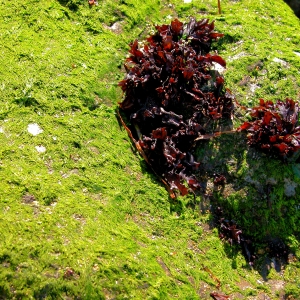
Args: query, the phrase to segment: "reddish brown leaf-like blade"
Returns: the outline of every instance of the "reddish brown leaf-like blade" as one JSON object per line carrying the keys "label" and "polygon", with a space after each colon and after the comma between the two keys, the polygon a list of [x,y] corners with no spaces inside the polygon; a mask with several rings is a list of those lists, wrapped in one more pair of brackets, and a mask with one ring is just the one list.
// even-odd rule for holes
{"label": "reddish brown leaf-like blade", "polygon": [[218,10],[219,16],[221,13],[221,7],[220,0],[218,0]]}
{"label": "reddish brown leaf-like blade", "polygon": [[163,24],[165,25],[158,26],[160,25],[155,26],[155,27],[157,30],[161,35],[165,35],[166,33],[169,29],[169,25]]}
{"label": "reddish brown leaf-like blade", "polygon": [[[198,137],[193,141],[204,140],[208,140],[213,138],[216,137],[220,136],[223,133],[221,132],[215,132],[217,133],[209,134],[202,135]],[[222,132],[225,133],[234,133],[234,131],[225,131],[227,132]]]}
{"label": "reddish brown leaf-like blade", "polygon": [[171,28],[174,34],[177,35],[181,34],[181,33],[183,29],[183,23],[181,22],[177,19],[176,19],[172,21],[171,24]]}
{"label": "reddish brown leaf-like blade", "polygon": [[216,82],[218,86],[223,84],[224,82],[224,78],[222,76],[218,76],[217,78],[216,76]]}
{"label": "reddish brown leaf-like blade", "polygon": [[183,75],[186,80],[190,80],[194,74],[194,70],[191,68],[190,67],[186,68],[183,72]]}
{"label": "reddish brown leaf-like blade", "polygon": [[283,141],[286,143],[290,143],[293,139],[293,135],[289,134],[288,134],[283,137]]}
{"label": "reddish brown leaf-like blade", "polygon": [[166,187],[168,191],[170,196],[172,199],[176,198],[176,196],[172,189],[170,187],[168,183],[162,178],[158,175],[152,167],[146,155],[140,145],[139,142],[136,141],[133,136],[130,129],[127,127],[119,111],[120,110],[117,110],[117,114],[121,123],[127,132],[130,138],[134,144],[136,148],[141,155],[145,160],[151,167],[154,173],[163,183]]}
{"label": "reddish brown leaf-like blade", "polygon": [[288,149],[288,145],[284,143],[279,143],[281,144],[274,144],[274,147],[278,148],[281,154],[282,154],[286,153]]}
{"label": "reddish brown leaf-like blade", "polygon": [[210,36],[212,39],[216,39],[220,38],[224,36],[224,34],[214,32],[210,34]]}
{"label": "reddish brown leaf-like blade", "polygon": [[271,149],[271,145],[269,144],[262,144],[261,147],[261,149],[267,150]]}
{"label": "reddish brown leaf-like blade", "polygon": [[269,125],[271,120],[272,120],[273,116],[274,115],[270,112],[268,111],[264,114],[263,123],[265,125]]}
{"label": "reddish brown leaf-like blade", "polygon": [[127,82],[125,79],[121,81],[118,83],[118,87],[119,85],[123,91],[126,91],[127,87]]}
{"label": "reddish brown leaf-like blade", "polygon": [[119,104],[122,109],[125,110],[130,109],[133,105],[133,104],[130,98],[126,98],[123,102]]}
{"label": "reddish brown leaf-like blade", "polygon": [[157,51],[158,56],[162,59],[163,62],[167,61],[166,60],[165,53],[162,51]]}
{"label": "reddish brown leaf-like blade", "polygon": [[172,49],[172,36],[166,36],[163,40],[163,44],[164,50],[169,51]]}
{"label": "reddish brown leaf-like blade", "polygon": [[275,136],[271,136],[270,135],[269,140],[271,143],[275,143],[278,139],[279,136],[277,135],[273,135]]}
{"label": "reddish brown leaf-like blade", "polygon": [[159,93],[163,93],[165,91],[163,87],[159,87],[155,89],[157,90],[156,91]]}
{"label": "reddish brown leaf-like blade", "polygon": [[153,138],[164,140],[166,139],[167,135],[167,131],[165,127],[161,128],[159,128],[155,130],[152,131],[152,134]]}
{"label": "reddish brown leaf-like blade", "polygon": [[215,300],[225,300],[229,299],[229,296],[215,292],[211,292],[213,293],[210,293],[210,296]]}
{"label": "reddish brown leaf-like blade", "polygon": [[236,130],[239,131],[246,130],[250,128],[252,125],[250,122],[245,122]]}
{"label": "reddish brown leaf-like blade", "polygon": [[166,179],[170,186],[171,191],[175,190],[179,190],[181,195],[184,196],[188,194],[188,188],[183,185],[180,181],[180,179],[179,175],[175,174],[167,174],[166,177]]}
{"label": "reddish brown leaf-like blade", "polygon": [[143,57],[143,53],[139,50],[138,49],[138,40],[136,39],[131,45],[130,43],[131,49],[128,51],[135,57],[139,57],[139,58]]}
{"label": "reddish brown leaf-like blade", "polygon": [[219,289],[221,285],[221,284],[220,280],[216,277],[208,267],[204,266],[203,265],[203,269],[207,272],[208,272],[210,276],[216,283],[216,287]]}
{"label": "reddish brown leaf-like blade", "polygon": [[211,61],[213,61],[219,64],[224,67],[226,67],[226,62],[221,56],[215,55],[211,55],[213,56],[210,56]]}

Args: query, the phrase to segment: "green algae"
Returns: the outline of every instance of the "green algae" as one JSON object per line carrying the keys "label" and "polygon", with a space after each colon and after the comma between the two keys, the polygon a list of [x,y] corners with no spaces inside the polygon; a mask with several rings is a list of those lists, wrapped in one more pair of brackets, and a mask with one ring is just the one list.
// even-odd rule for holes
{"label": "green algae", "polygon": [[[214,45],[227,61],[226,84],[236,95],[240,103],[249,105],[256,104],[259,98],[272,99],[291,97],[296,98],[299,92],[299,57],[294,53],[300,50],[299,21],[285,4],[277,1],[222,1],[222,16],[217,16],[217,1],[194,1],[188,4],[181,1],[100,1],[98,6],[89,7],[87,1],[46,1],[0,2],[1,65],[0,70],[1,83],[0,128],[1,147],[0,158],[0,225],[1,235],[0,266],[0,296],[7,299],[193,299],[209,299],[209,292],[217,290],[217,277],[221,283],[221,292],[228,294],[233,298],[248,298],[268,295],[274,299],[280,298],[282,294],[298,299],[299,295],[299,177],[294,162],[284,164],[247,150],[236,137],[220,137],[203,148],[199,147],[199,156],[208,156],[207,173],[213,172],[211,166],[229,174],[231,180],[225,193],[217,192],[218,199],[250,235],[253,227],[258,241],[267,235],[278,235],[288,241],[295,255],[293,259],[279,275],[272,268],[263,280],[265,262],[263,254],[256,269],[251,271],[239,250],[220,241],[216,230],[209,227],[209,205],[203,200],[190,197],[171,202],[164,187],[133,149],[125,131],[118,124],[114,110],[122,95],[117,85],[123,75],[122,64],[127,54],[129,43],[137,37],[142,40],[156,23],[169,22],[171,17],[180,17],[183,21],[191,15],[216,19],[216,30],[225,33],[225,38]],[[44,131],[34,137],[28,132],[27,126],[36,122]],[[295,195],[287,196],[284,189],[291,182],[295,183]],[[272,280],[285,281],[285,287],[275,292]],[[267,200],[264,184],[268,179],[272,189]],[[234,142],[237,146],[233,154],[226,145]],[[45,147],[46,152],[38,152],[36,147]]]}

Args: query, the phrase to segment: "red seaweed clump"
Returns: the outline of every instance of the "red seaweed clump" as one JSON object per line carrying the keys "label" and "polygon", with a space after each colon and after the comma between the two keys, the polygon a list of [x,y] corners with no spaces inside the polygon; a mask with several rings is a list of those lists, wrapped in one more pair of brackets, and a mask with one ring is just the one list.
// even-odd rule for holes
{"label": "red seaweed clump", "polygon": [[[197,21],[193,17],[186,25],[175,18],[170,25],[155,26],[156,32],[152,35],[141,45],[137,40],[130,44],[129,56],[125,63],[126,77],[119,84],[124,93],[124,100],[120,103],[121,120],[142,155],[167,186],[171,196],[175,197],[174,191],[186,196],[189,191],[195,192],[201,189],[201,185],[195,174],[200,164],[194,158],[193,152],[196,138],[201,139],[206,133],[204,124],[209,120],[217,120],[221,118],[230,118],[233,110],[233,97],[230,91],[224,88],[224,78],[214,68],[214,64],[218,64],[225,68],[226,64],[224,59],[215,53],[210,53],[212,42],[224,35],[214,31],[214,22],[209,23],[208,19]],[[121,116],[125,115],[131,125],[127,127]]]}
{"label": "red seaweed clump", "polygon": [[289,98],[284,101],[278,101],[274,103],[271,101],[266,101],[260,98],[260,105],[255,107],[250,110],[251,121],[243,123],[238,129],[240,131],[247,131],[248,144],[261,150],[266,153],[283,158],[284,159],[291,156],[300,149],[300,126],[298,126],[299,110],[298,103]]}

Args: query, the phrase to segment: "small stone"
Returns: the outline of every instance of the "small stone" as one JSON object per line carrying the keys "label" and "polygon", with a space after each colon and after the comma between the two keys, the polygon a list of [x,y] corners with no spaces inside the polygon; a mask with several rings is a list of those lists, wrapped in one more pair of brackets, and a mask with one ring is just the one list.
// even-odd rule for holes
{"label": "small stone", "polygon": [[43,128],[42,130],[39,125],[35,123],[31,123],[33,124],[28,124],[27,131],[31,134],[35,136],[43,132]]}
{"label": "small stone", "polygon": [[273,60],[275,62],[280,64],[284,67],[288,67],[289,65],[287,62],[281,59],[275,57]]}
{"label": "small stone", "polygon": [[219,63],[213,62],[212,65],[213,65],[213,69],[220,73],[221,74],[223,74],[225,70],[225,68],[221,65]]}

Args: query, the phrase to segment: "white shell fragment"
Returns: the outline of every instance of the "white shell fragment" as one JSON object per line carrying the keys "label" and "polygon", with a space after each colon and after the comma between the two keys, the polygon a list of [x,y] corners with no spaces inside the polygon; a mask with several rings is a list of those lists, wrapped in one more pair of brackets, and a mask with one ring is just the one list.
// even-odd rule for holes
{"label": "white shell fragment", "polygon": [[28,124],[27,131],[31,134],[35,136],[43,132],[43,128],[42,130],[39,125],[35,123],[31,123],[33,124]]}

